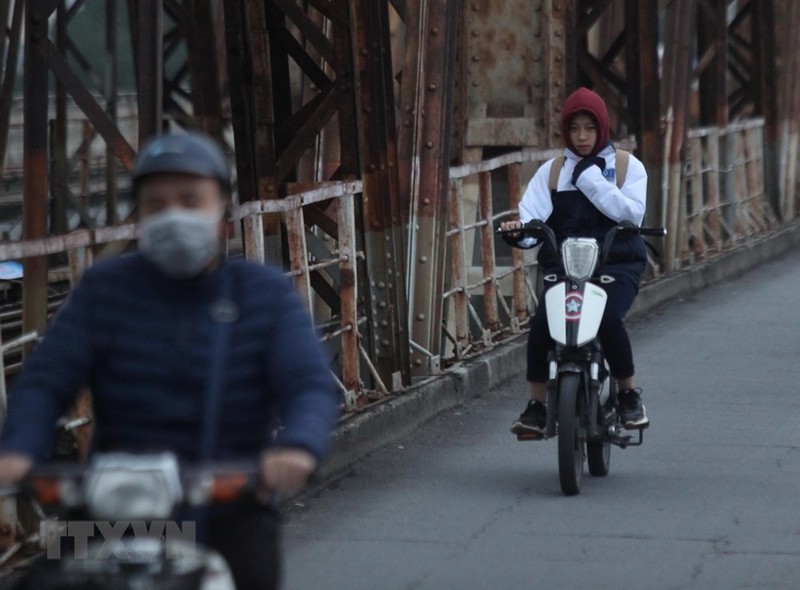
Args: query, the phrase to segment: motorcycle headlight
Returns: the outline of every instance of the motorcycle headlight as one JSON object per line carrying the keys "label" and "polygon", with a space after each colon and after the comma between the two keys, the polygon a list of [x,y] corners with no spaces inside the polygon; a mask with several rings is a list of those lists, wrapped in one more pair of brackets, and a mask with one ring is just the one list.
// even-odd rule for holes
{"label": "motorcycle headlight", "polygon": [[154,455],[133,455],[122,453],[112,453],[95,456],[84,480],[84,496],[87,508],[93,518],[107,520],[165,520],[172,516],[176,507],[183,497],[177,458],[169,453]]}
{"label": "motorcycle headlight", "polygon": [[576,282],[587,280],[593,275],[598,261],[599,253],[599,247],[596,240],[589,238],[567,238],[562,244],[562,256],[565,274],[571,279]]}

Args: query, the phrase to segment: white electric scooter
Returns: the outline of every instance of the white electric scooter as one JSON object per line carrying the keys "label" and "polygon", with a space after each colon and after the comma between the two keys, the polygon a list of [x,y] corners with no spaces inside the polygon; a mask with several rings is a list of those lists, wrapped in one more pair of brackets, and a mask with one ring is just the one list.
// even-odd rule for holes
{"label": "white electric scooter", "polygon": [[[558,437],[558,460],[561,489],[566,496],[580,493],[585,458],[592,476],[607,476],[610,466],[610,449],[612,444],[622,448],[642,445],[644,429],[639,429],[637,442],[625,431],[619,418],[616,381],[610,377],[607,363],[597,336],[607,299],[606,293],[600,285],[614,281],[613,277],[597,273],[603,266],[616,235],[642,235],[663,237],[666,233],[665,228],[646,228],[624,223],[611,228],[605,237],[603,252],[595,238],[576,237],[564,239],[559,252],[555,233],[543,222],[534,219],[519,230],[497,231],[501,234],[519,234],[545,240],[560,259],[559,265],[563,273],[546,275],[543,280],[550,285],[545,294],[549,331],[554,345],[548,356],[549,372],[547,387],[547,419],[546,438]],[[520,440],[540,437],[533,435],[517,435]]]}

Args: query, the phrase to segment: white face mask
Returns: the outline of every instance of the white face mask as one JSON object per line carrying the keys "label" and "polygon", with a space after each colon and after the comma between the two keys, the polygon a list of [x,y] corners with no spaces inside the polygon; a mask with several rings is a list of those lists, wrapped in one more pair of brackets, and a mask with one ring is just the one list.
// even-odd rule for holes
{"label": "white face mask", "polygon": [[159,267],[164,274],[173,279],[187,279],[200,275],[220,253],[221,246],[217,231],[222,214],[215,215],[202,211],[172,208],[146,218],[141,224],[141,232],[139,240],[139,250],[147,258]]}

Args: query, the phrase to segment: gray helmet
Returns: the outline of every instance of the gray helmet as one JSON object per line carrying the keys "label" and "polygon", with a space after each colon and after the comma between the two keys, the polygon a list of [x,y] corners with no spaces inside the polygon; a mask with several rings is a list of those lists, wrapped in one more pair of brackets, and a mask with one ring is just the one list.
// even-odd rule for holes
{"label": "gray helmet", "polygon": [[149,175],[159,173],[182,173],[217,179],[226,193],[230,193],[231,187],[230,167],[222,151],[215,141],[203,134],[195,131],[181,133],[171,133],[154,138],[140,151],[136,159],[132,173],[135,191],[140,180]]}

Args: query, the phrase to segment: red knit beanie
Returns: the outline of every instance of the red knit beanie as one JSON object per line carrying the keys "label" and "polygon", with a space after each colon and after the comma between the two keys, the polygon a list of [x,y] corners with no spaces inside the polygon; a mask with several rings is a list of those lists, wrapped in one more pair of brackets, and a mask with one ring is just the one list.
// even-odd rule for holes
{"label": "red knit beanie", "polygon": [[590,155],[594,156],[609,143],[609,117],[607,108],[605,103],[599,95],[585,87],[581,87],[575,91],[566,99],[561,114],[562,130],[566,145],[572,152],[579,153],[571,140],[569,130],[570,122],[573,116],[579,113],[585,113],[593,118],[597,126],[597,139]]}

